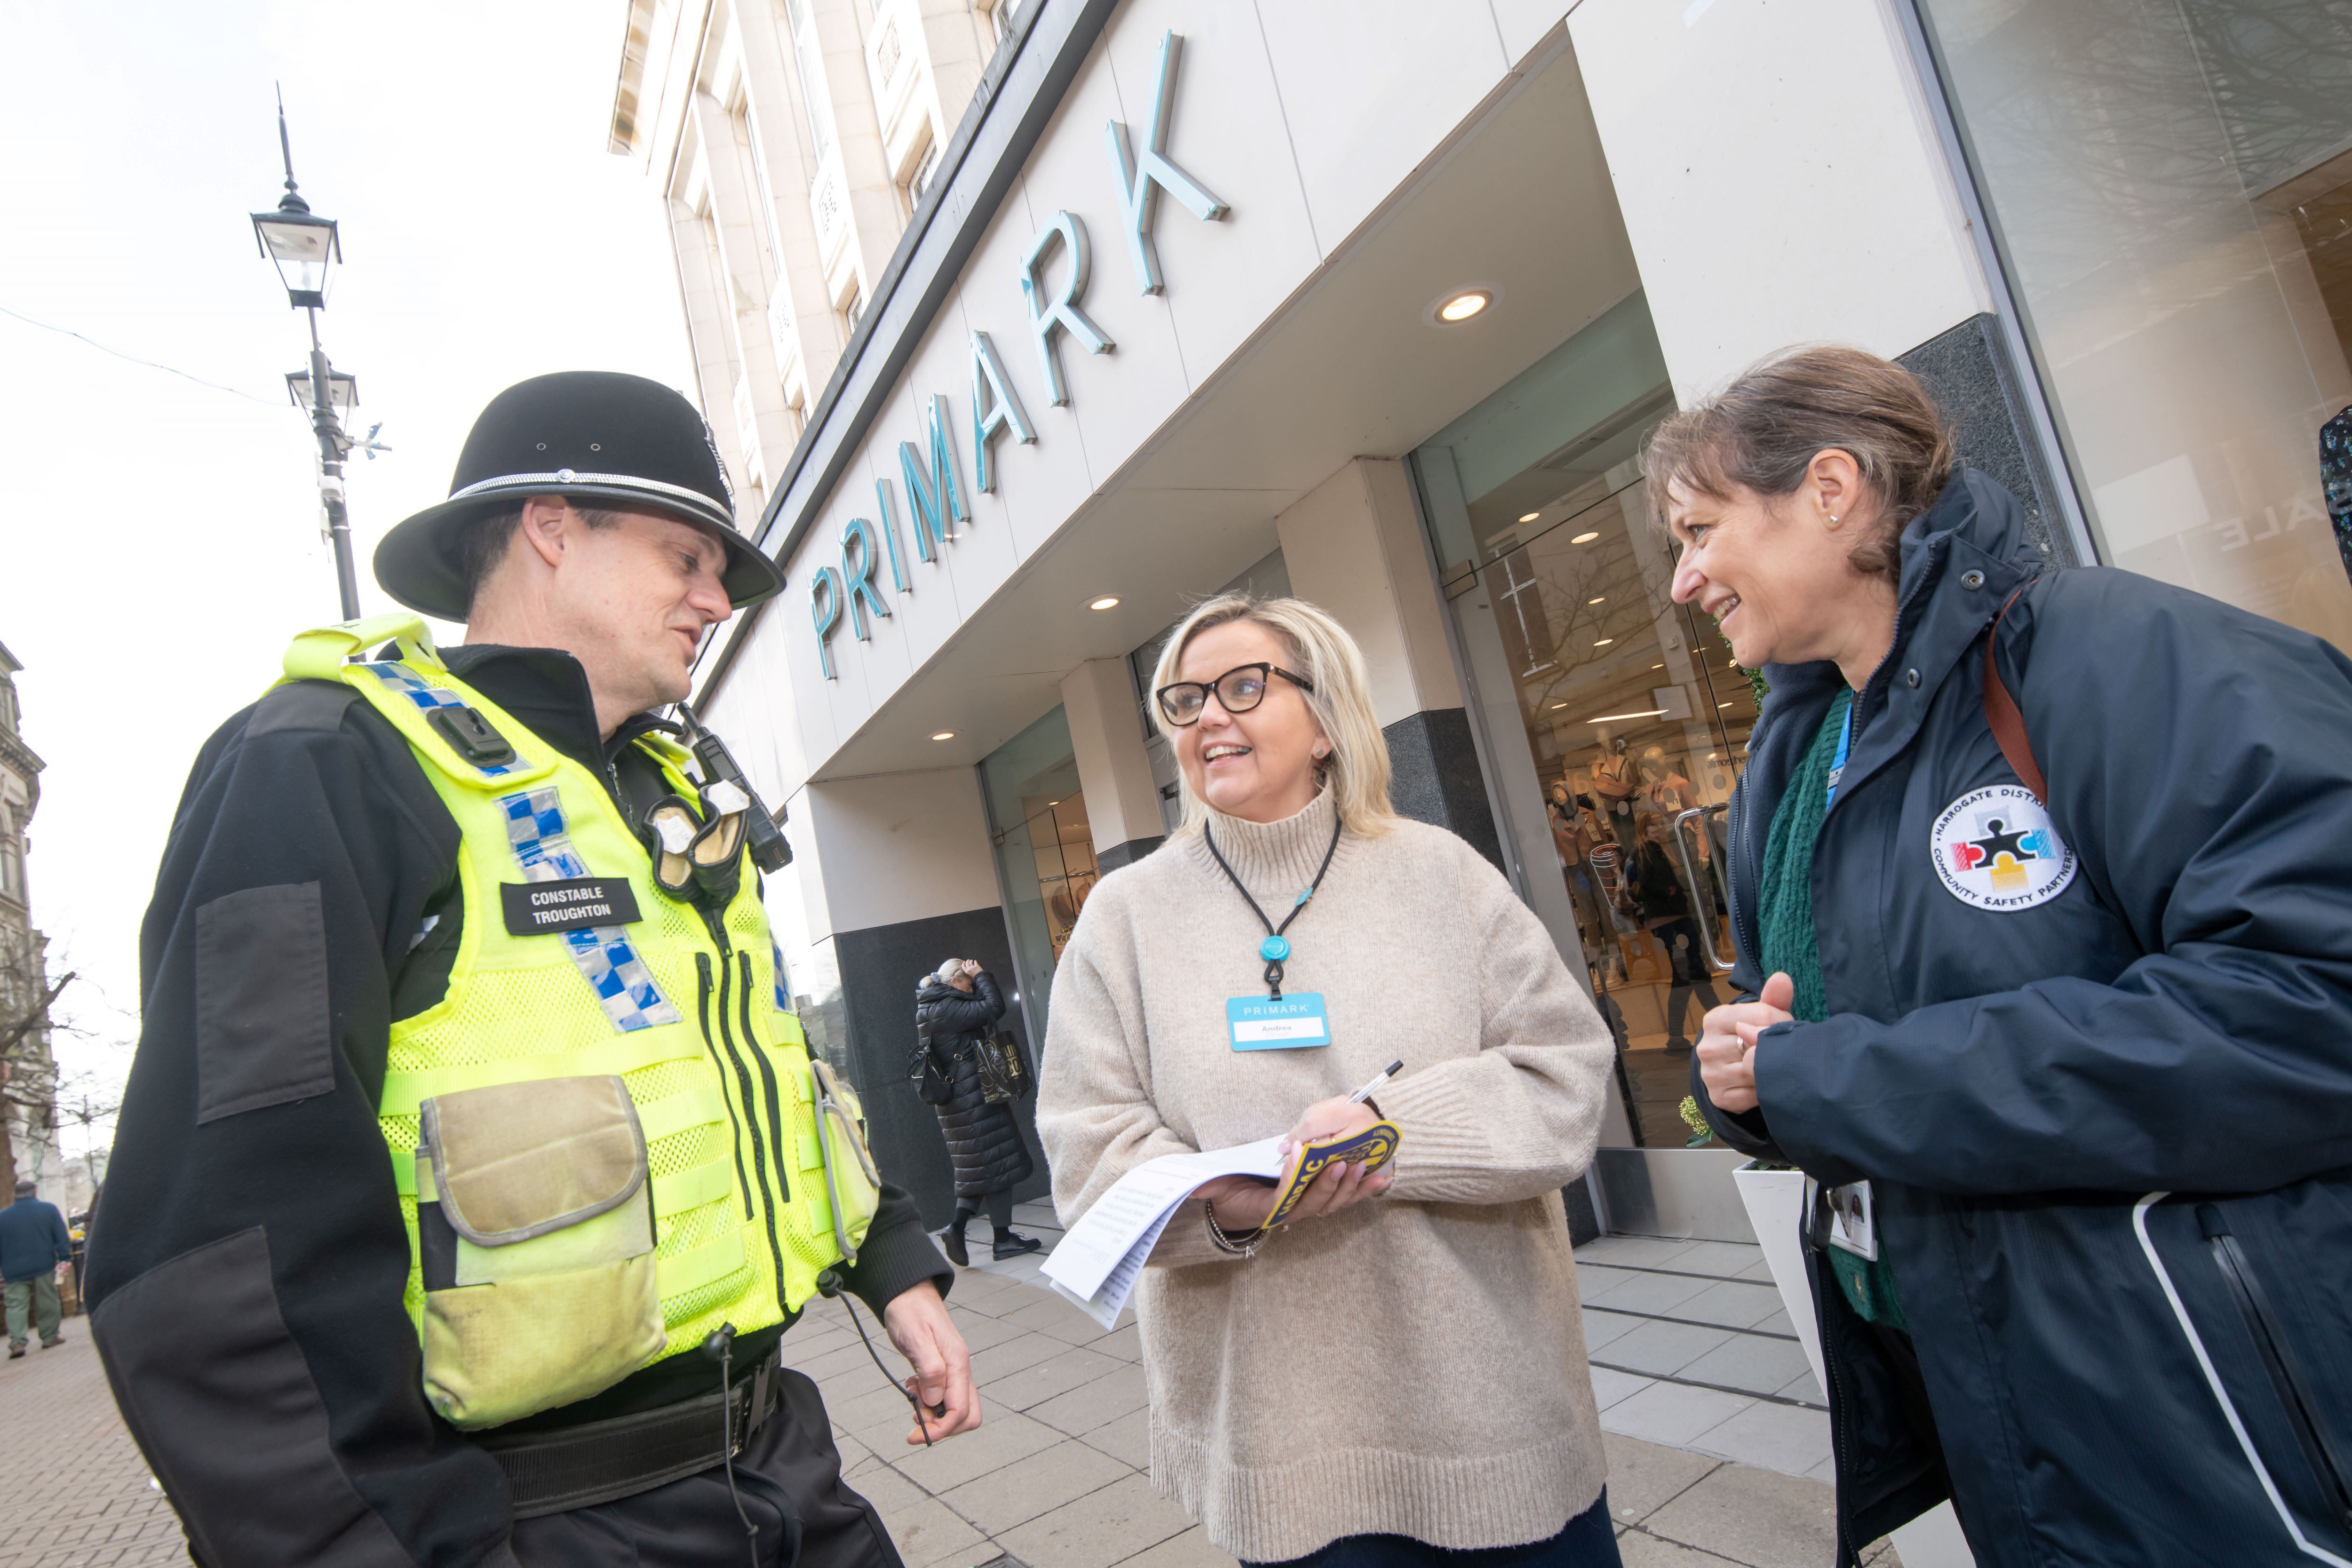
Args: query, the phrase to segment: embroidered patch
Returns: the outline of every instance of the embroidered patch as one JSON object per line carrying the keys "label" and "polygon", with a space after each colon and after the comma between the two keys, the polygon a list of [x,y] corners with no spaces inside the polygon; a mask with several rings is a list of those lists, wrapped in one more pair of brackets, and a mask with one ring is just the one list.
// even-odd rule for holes
{"label": "embroidered patch", "polygon": [[2058,897],[2072,883],[2079,865],[2074,850],[2062,840],[2046,809],[2023,787],[2012,784],[1986,787],[1956,799],[1937,816],[1931,836],[1930,856],[1944,887],[1957,899],[1975,908],[2010,912],[2034,907]]}

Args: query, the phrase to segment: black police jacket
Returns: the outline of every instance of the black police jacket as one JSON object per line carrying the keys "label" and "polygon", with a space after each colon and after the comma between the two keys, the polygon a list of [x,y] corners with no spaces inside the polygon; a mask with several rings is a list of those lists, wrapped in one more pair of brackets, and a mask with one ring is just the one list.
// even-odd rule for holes
{"label": "black police jacket", "polygon": [[[376,1114],[391,1024],[440,1000],[457,947],[458,832],[404,740],[348,687],[301,681],[279,688],[226,723],[202,749],[178,806],[142,936],[143,1018],[87,1276],[96,1341],[127,1422],[186,1526],[198,1561],[243,1568],[333,1563],[445,1568],[510,1561],[508,1492],[497,1462],[433,1415],[422,1394],[416,1331],[402,1303],[410,1251]],[[562,652],[472,646],[445,650],[451,669],[629,799],[667,788],[628,740],[649,721],[634,720],[605,745],[581,666]],[[906,1195],[889,1187],[848,1285],[876,1309],[925,1278],[947,1290],[953,1278]],[[234,1026],[270,1013],[271,1028],[224,1026],[221,998],[200,992],[198,953],[232,932],[237,895],[304,882],[319,887],[310,928],[270,952],[214,948],[205,972],[236,985]],[[699,1354],[667,1358],[591,1399],[501,1429],[548,1428],[658,1407],[714,1391],[717,1370]],[[746,1368],[774,1348],[782,1325],[739,1341],[735,1364]]]}
{"label": "black police jacket", "polygon": [[[1813,906],[1830,1017],[1767,1030],[1755,1053],[1759,1110],[1708,1116],[1727,1142],[1832,1183],[1874,1179],[1880,1230],[1933,1409],[1933,1436],[1911,1429],[1878,1342],[1809,1251],[1832,1404],[1842,1559],[1950,1491],[1980,1565],[2282,1563],[2352,1558],[2343,1468],[2352,1439],[2352,661],[2313,636],[2119,569],[2044,571],[2014,497],[1966,469],[1904,535],[1895,646],[1858,699],[1860,730],[1813,856]],[[1759,987],[1755,910],[1770,816],[1839,686],[1834,666],[1775,667],[1728,825],[1738,986]],[[1981,697],[1983,637],[2013,588],[2031,583],[1998,626],[1997,658],[2044,776],[2053,837],[2027,840],[1967,796],[2019,782],[1990,731]],[[2063,888],[2044,857],[2077,857]],[[1986,881],[1987,853],[2011,893]]]}

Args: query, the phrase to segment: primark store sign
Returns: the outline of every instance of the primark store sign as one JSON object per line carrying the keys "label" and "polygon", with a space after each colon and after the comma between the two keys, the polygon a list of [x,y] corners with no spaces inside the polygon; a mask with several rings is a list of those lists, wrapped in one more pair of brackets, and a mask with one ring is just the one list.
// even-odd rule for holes
{"label": "primark store sign", "polygon": [[[1181,38],[1171,30],[1158,47],[1150,122],[1139,148],[1131,144],[1127,125],[1114,120],[1105,125],[1106,153],[1118,219],[1136,284],[1146,296],[1161,292],[1162,279],[1152,234],[1158,195],[1162,189],[1203,222],[1223,219],[1231,209],[1167,155],[1171,103]],[[1057,357],[1064,339],[1098,355],[1116,345],[1087,314],[1084,303],[1093,271],[1088,229],[1079,215],[1064,208],[1047,216],[1025,248],[1013,280],[1024,300],[1033,351],[1051,405],[1071,405]],[[910,566],[889,479],[877,479],[876,517],[852,516],[841,530],[838,564],[825,563],[811,576],[810,599],[823,675],[836,679],[831,645],[845,619],[856,639],[870,639],[872,620],[892,614],[877,574],[887,568],[893,593],[910,591]],[[931,395],[920,440],[898,443],[915,564],[938,565],[940,552],[970,516],[959,470],[949,398]],[[998,479],[991,452],[1002,438],[1032,445],[1039,439],[989,331],[970,333],[970,424],[974,482],[980,491],[994,492]],[[1060,283],[1048,286],[1045,269],[1059,258]]]}

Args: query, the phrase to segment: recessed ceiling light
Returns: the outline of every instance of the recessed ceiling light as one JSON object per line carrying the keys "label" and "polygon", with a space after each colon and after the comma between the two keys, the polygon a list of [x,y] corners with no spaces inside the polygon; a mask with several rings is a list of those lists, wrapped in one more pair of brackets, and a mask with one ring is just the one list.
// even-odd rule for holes
{"label": "recessed ceiling light", "polygon": [[1551,710],[1558,710],[1566,707],[1568,703],[1562,702],[1557,702],[1550,705]]}
{"label": "recessed ceiling light", "polygon": [[1654,670],[1664,669],[1665,666],[1662,663],[1654,664],[1650,668]]}
{"label": "recessed ceiling light", "polygon": [[1095,597],[1088,602],[1087,608],[1097,611],[1105,611],[1118,606],[1121,601],[1118,595],[1105,595]]}
{"label": "recessed ceiling light", "polygon": [[1727,661],[1727,668],[1738,668],[1736,658]]}
{"label": "recessed ceiling light", "polygon": [[1519,517],[1517,521],[1522,523],[1531,522],[1538,520],[1541,514],[1538,511],[1532,511]]}
{"label": "recessed ceiling light", "polygon": [[940,742],[953,739],[956,735],[956,731],[950,730],[933,732],[929,738],[935,742]]}
{"label": "recessed ceiling light", "polygon": [[1458,293],[1445,300],[1437,309],[1437,319],[1447,323],[1456,323],[1466,321],[1480,313],[1491,304],[1494,297],[1490,291],[1481,289],[1474,289]]}
{"label": "recessed ceiling light", "polygon": [[1580,545],[1591,542],[1598,539],[1600,535],[1599,531],[1592,531],[1572,537],[1570,543]]}
{"label": "recessed ceiling light", "polygon": [[1727,700],[1717,704],[1718,709],[1727,708],[1733,704]]}
{"label": "recessed ceiling light", "polygon": [[1605,637],[1596,641],[1593,645],[1596,648],[1610,646],[1613,643],[1614,639]]}
{"label": "recessed ceiling light", "polygon": [[1588,600],[1588,605],[1598,605],[1605,602],[1606,595],[1597,595]]}
{"label": "recessed ceiling light", "polygon": [[1049,800],[1048,804],[1049,807],[1058,805],[1059,800]]}

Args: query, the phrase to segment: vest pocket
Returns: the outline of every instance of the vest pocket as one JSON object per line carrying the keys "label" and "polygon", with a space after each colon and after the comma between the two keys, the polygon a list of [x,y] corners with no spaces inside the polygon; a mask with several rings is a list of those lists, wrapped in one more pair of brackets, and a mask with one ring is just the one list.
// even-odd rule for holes
{"label": "vest pocket", "polygon": [[646,1145],[635,1109],[619,1076],[532,1080],[444,1094],[422,1102],[417,1162],[418,1224],[425,1300],[422,1331],[425,1394],[437,1414],[462,1429],[492,1426],[593,1395],[618,1382],[664,1348]]}
{"label": "vest pocket", "polygon": [[860,1247],[879,1207],[879,1173],[867,1144],[862,1104],[856,1091],[824,1061],[811,1058],[811,1071],[816,1103],[816,1127],[836,1242],[845,1260],[854,1265]]}

